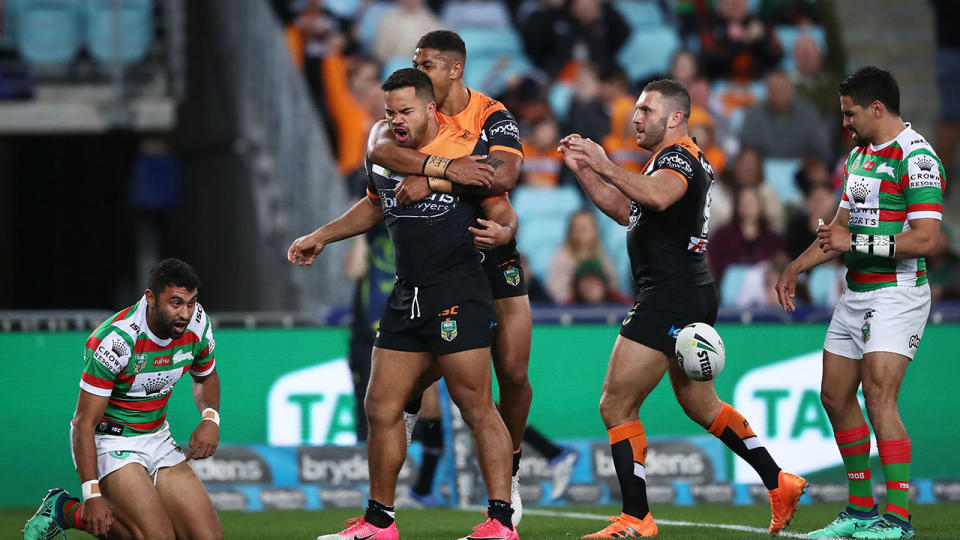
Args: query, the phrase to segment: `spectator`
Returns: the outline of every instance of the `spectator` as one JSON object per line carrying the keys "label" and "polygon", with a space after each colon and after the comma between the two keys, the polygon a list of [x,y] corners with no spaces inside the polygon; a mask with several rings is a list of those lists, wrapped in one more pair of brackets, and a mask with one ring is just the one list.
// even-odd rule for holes
{"label": "spectator", "polygon": [[529,138],[525,138],[523,144],[524,159],[521,174],[521,180],[526,185],[538,187],[554,187],[559,184],[560,173],[562,165],[562,158],[557,149],[559,142],[559,129],[555,118],[548,112],[531,125]]}
{"label": "spectator", "polygon": [[770,228],[765,212],[764,203],[757,188],[752,186],[746,186],[739,189],[735,198],[735,208],[732,222],[714,231],[710,238],[708,250],[708,261],[716,279],[721,281],[728,266],[732,264],[741,264],[752,265],[769,259],[786,251],[782,237]]}
{"label": "spectator", "polygon": [[585,138],[600,141],[610,132],[610,115],[606,103],[603,99],[600,82],[596,72],[592,67],[585,65],[578,69],[574,84],[574,94],[570,102],[568,110],[567,132],[580,134]]}
{"label": "spectator", "polygon": [[626,76],[623,70],[618,67],[607,71],[602,78],[600,86],[600,97],[605,102],[610,118],[610,125],[608,134],[602,139],[601,143],[608,155],[614,163],[635,172],[640,172],[651,154],[639,148],[636,143],[636,128],[633,122],[635,110],[636,97],[628,93]]}
{"label": "spectator", "polygon": [[721,181],[715,185],[712,194],[711,217],[711,227],[717,227],[728,223],[734,213],[734,201],[736,192],[740,189],[746,187],[756,188],[760,193],[764,206],[766,219],[772,230],[778,233],[784,231],[785,219],[785,213],[782,202],[774,188],[764,181],[762,158],[758,152],[751,148],[745,148],[738,154],[729,170],[721,176]]}
{"label": "spectator", "polygon": [[960,21],[960,3],[955,0],[930,0],[935,10],[935,22],[937,46],[936,55],[937,80],[940,97],[940,116],[936,134],[936,149],[949,179],[953,171],[953,163],[956,146],[960,135],[960,101],[956,96],[956,90],[960,85],[960,34],[957,30],[957,25]]}
{"label": "spectator", "polygon": [[802,33],[797,38],[794,45],[794,54],[797,70],[792,76],[797,95],[813,104],[819,113],[825,132],[830,139],[835,139],[834,135],[843,130],[841,122],[837,121],[839,115],[838,98],[838,89],[843,75],[842,71],[834,69],[825,69],[822,54],[817,44],[810,35]]}
{"label": "spectator", "polygon": [[340,54],[331,54],[322,59],[322,83],[328,111],[337,131],[336,150],[339,168],[342,175],[347,175],[362,167],[365,155],[367,136],[373,124],[384,115],[384,104],[380,87],[380,66],[370,58],[359,58],[352,61]]}
{"label": "spectator", "polygon": [[705,74],[713,80],[722,79],[730,79],[745,81],[761,77],[780,63],[783,51],[771,28],[758,19],[749,15],[748,11],[747,0],[718,0],[716,15],[706,20],[700,31],[701,57],[700,62]]}
{"label": "spectator", "polygon": [[766,81],[768,96],[765,102],[754,106],[747,110],[741,133],[741,142],[743,146],[757,149],[765,158],[800,159],[815,156],[826,162],[831,160],[827,137],[815,108],[805,99],[795,97],[793,87],[787,75],[780,70],[767,76]]}
{"label": "spectator", "polygon": [[559,13],[548,8],[544,11],[544,17],[536,19],[536,25],[532,17],[525,32],[528,36],[528,53],[532,62],[553,78],[567,78],[562,72],[572,73],[575,69],[570,67],[571,61],[576,65],[591,64],[602,69],[615,66],[617,53],[629,37],[630,29],[625,20],[610,3],[599,0],[567,0],[563,11]]}
{"label": "spectator", "polygon": [[804,206],[805,212],[794,216],[788,223],[786,235],[786,242],[787,252],[792,261],[810,246],[817,236],[818,220],[822,219],[824,223],[830,223],[836,215],[837,198],[833,189],[826,183],[816,183],[808,186],[805,191]]}
{"label": "spectator", "polygon": [[603,268],[608,283],[616,283],[617,275],[615,267],[609,256],[604,252],[600,240],[595,216],[590,210],[580,210],[571,216],[565,241],[563,245],[557,249],[552,258],[547,283],[548,290],[556,303],[568,303],[573,297],[573,285],[575,272],[579,264],[585,260],[593,258],[599,260]]}
{"label": "spectator", "polygon": [[700,67],[696,56],[692,51],[685,49],[679,49],[673,56],[671,60],[669,77],[683,84],[688,90],[697,76],[700,74]]}
{"label": "spectator", "polygon": [[713,119],[708,111],[701,107],[693,106],[691,112],[688,122],[688,130],[690,135],[696,142],[703,152],[705,157],[710,164],[716,175],[723,171],[726,165],[726,155],[722,149],[716,144]]}
{"label": "spectator", "polygon": [[611,287],[609,278],[605,272],[603,263],[596,258],[588,258],[577,265],[574,275],[573,286],[573,295],[569,303],[577,305],[594,305],[615,303],[629,305],[632,299],[619,293]]}
{"label": "spectator", "polygon": [[412,57],[417,43],[422,36],[431,31],[441,29],[443,25],[439,19],[425,6],[423,0],[400,0],[396,8],[385,13],[379,22],[376,39],[373,45],[373,54],[376,59],[383,63],[394,57],[403,56]]}

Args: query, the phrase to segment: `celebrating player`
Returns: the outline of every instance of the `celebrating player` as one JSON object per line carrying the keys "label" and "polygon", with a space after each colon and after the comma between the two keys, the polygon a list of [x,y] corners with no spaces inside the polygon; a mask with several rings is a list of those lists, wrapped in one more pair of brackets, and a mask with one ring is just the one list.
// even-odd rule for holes
{"label": "celebrating player", "polygon": [[[445,191],[457,194],[502,194],[515,186],[522,167],[523,155],[518,125],[513,117],[501,103],[467,87],[463,79],[466,51],[463,40],[453,31],[433,31],[423,36],[418,43],[413,61],[414,67],[427,74],[432,82],[437,99],[438,117],[466,139],[487,141],[489,154],[487,173],[492,171],[492,179],[479,185],[469,185],[447,173],[452,183],[431,179],[429,187],[424,177],[409,177],[402,182],[404,194],[397,199],[408,203],[427,197],[433,191]],[[514,524],[519,523],[522,511],[518,475],[523,436],[532,398],[532,391],[527,370],[530,352],[532,326],[529,299],[514,235],[517,229],[517,216],[507,201],[499,214],[493,214],[485,207],[486,219],[480,219],[473,229],[478,247],[485,250],[483,264],[492,290],[498,323],[494,331],[492,352],[500,394],[499,411],[510,433],[513,452],[511,495],[514,511]],[[372,130],[368,148],[370,161],[401,174],[417,174],[431,166],[431,155],[395,144],[385,124],[381,123]],[[415,401],[407,406],[408,420],[417,412],[418,406]]]}
{"label": "celebrating player", "polygon": [[[844,127],[852,132],[856,145],[847,158],[844,169],[844,190],[834,221],[819,227],[817,240],[784,270],[776,286],[781,306],[787,311],[794,311],[793,299],[798,274],[844,254],[847,285],[836,307],[824,343],[821,400],[830,419],[848,477],[849,489],[848,506],[825,528],[809,533],[809,537],[908,538],[915,536],[908,509],[911,444],[898,412],[897,397],[907,366],[916,353],[930,309],[931,297],[923,256],[933,250],[942,217],[942,199],[945,186],[944,169],[929,143],[901,119],[899,87],[891,74],[875,67],[864,67],[841,84],[839,94]],[[886,508],[882,518],[874,501],[870,468],[870,433],[856,395],[861,385],[871,426],[875,433],[886,484]]]}
{"label": "celebrating player", "polygon": [[[372,371],[364,406],[369,424],[368,459],[370,470],[370,498],[365,515],[348,523],[344,531],[319,538],[333,540],[392,540],[399,537],[393,509],[397,478],[407,451],[402,414],[404,404],[423,389],[420,381],[442,375],[473,436],[482,474],[489,494],[488,519],[463,540],[478,538],[519,539],[511,523],[510,486],[510,442],[508,433],[491,399],[490,342],[495,316],[489,284],[482,269],[473,234],[468,231],[479,215],[480,203],[471,198],[437,192],[409,207],[398,204],[399,192],[406,189],[401,177],[368,161],[368,195],[339,218],[292,243],[287,259],[300,265],[311,264],[327,244],[357,235],[384,219],[393,242],[398,278],[380,323],[372,358]],[[489,152],[486,141],[465,137],[453,126],[437,119],[433,87],[427,75],[409,68],[396,71],[383,84],[387,122],[397,145],[431,153],[431,167],[442,168],[458,157]],[[495,214],[503,196],[485,200],[484,209]]]}
{"label": "celebrating player", "polygon": [[561,141],[560,152],[591,200],[610,217],[627,228],[627,248],[638,293],[636,303],[624,321],[609,361],[600,403],[601,416],[607,428],[623,500],[623,512],[604,529],[583,538],[611,538],[655,536],[658,530],[647,505],[645,481],[646,434],[637,413],[641,404],[668,371],[676,398],[688,416],[716,436],[755,469],[769,491],[772,515],[769,531],[776,534],[790,522],[806,484],[804,479],[781,470],[741,414],[718,398],[712,382],[697,382],[687,377],[674,359],[676,336],[684,326],[694,322],[715,323],[718,306],[717,291],[705,261],[713,171],[698,146],[686,133],[691,104],[687,90],[674,80],[659,80],[647,84],[637,102],[634,117],[638,146],[655,153],[640,175],[611,163],[599,144],[574,134]]}
{"label": "celebrating player", "polygon": [[[104,538],[222,538],[220,523],[204,487],[185,460],[211,457],[218,446],[220,385],[213,353],[215,344],[209,318],[197,301],[200,282],[192,267],[174,258],[158,263],[150,272],[148,288],[138,302],[102,323],[87,340],[77,408],[70,430],[72,453],[82,485],[82,502],[61,489],[50,490],[37,512],[27,523],[23,534],[26,540],[51,538],[64,529],[76,528]],[[202,416],[198,426],[192,433],[187,454],[173,438],[165,418],[169,396],[175,384],[188,370],[193,377],[193,399]]]}

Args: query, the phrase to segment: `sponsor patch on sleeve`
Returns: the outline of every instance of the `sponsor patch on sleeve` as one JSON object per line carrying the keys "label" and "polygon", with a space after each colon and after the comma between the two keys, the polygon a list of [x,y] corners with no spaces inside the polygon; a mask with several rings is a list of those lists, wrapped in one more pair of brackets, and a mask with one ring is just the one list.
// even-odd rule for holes
{"label": "sponsor patch on sleeve", "polygon": [[121,337],[116,334],[112,334],[107,338],[101,341],[94,352],[94,358],[106,369],[116,376],[124,369],[129,352],[129,348],[127,344]]}
{"label": "sponsor patch on sleeve", "polygon": [[499,138],[509,138],[518,143],[521,141],[518,123],[513,118],[509,118],[497,122],[490,127],[488,135],[491,142]]}
{"label": "sponsor patch on sleeve", "polygon": [[694,170],[693,164],[690,158],[682,153],[674,151],[664,153],[658,157],[656,162],[657,168],[661,168],[670,169],[680,173],[688,179],[692,178]]}
{"label": "sponsor patch on sleeve", "polygon": [[940,173],[939,165],[934,157],[926,154],[918,154],[908,158],[908,174],[909,188],[913,189],[918,188],[933,187],[938,189],[942,189],[942,181]]}

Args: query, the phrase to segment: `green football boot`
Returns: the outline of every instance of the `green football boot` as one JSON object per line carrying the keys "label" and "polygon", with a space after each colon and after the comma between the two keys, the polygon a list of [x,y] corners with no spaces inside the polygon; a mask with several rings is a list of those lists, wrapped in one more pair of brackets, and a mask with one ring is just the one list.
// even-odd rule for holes
{"label": "green football boot", "polygon": [[60,535],[65,539],[67,538],[63,528],[65,521],[63,510],[64,501],[71,497],[64,489],[57,488],[49,490],[36,513],[27,522],[22,532],[24,540],[48,540]]}
{"label": "green football boot", "polygon": [[834,520],[824,528],[807,533],[807,537],[818,538],[849,538],[853,536],[855,532],[867,529],[871,525],[881,520],[878,514],[876,505],[872,510],[864,515],[855,515],[846,508],[838,514]]}
{"label": "green football boot", "polygon": [[888,515],[884,516],[864,529],[859,530],[851,535],[856,539],[888,539],[911,538],[915,538],[915,532],[910,522],[906,522]]}

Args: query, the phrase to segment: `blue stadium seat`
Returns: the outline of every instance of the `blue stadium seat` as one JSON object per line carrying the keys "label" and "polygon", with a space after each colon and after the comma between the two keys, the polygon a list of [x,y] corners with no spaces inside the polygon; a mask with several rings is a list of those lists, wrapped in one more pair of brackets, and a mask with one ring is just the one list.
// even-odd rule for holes
{"label": "blue stadium seat", "polygon": [[493,54],[471,54],[468,48],[468,60],[465,67],[464,80],[469,87],[476,88],[483,93],[489,95],[496,95],[502,93],[506,86],[508,79],[516,75],[521,75],[530,71],[530,65],[524,56]]}
{"label": "blue stadium seat", "polygon": [[324,0],[323,6],[338,16],[345,18],[352,19],[356,13],[360,5],[360,0]]}
{"label": "blue stadium seat", "polygon": [[669,27],[653,27],[640,32],[633,32],[630,38],[618,53],[618,61],[624,68],[630,81],[635,81],[658,74],[664,74],[668,71],[671,58],[680,45],[680,41],[673,29]]}
{"label": "blue stadium seat", "polygon": [[802,194],[795,182],[795,175],[801,164],[801,160],[795,159],[784,159],[768,158],[764,160],[764,173],[765,181],[775,189],[781,200],[785,204],[799,204],[802,200]]}
{"label": "blue stadium seat", "polygon": [[383,65],[381,76],[384,80],[395,71],[404,68],[408,68],[412,67],[412,58],[409,56],[396,56],[387,60]]}
{"label": "blue stadium seat", "polygon": [[387,12],[397,7],[394,3],[390,2],[377,1],[369,4],[363,11],[357,23],[358,34],[358,38],[364,49],[371,50],[375,40],[380,20]]}
{"label": "blue stadium seat", "polygon": [[0,17],[0,23],[2,23],[2,29],[0,29],[0,47],[9,48],[14,47],[17,43],[18,21],[26,0],[5,0],[2,4],[2,17]]}
{"label": "blue stadium seat", "polygon": [[[105,63],[116,61],[126,64],[131,64],[143,60],[153,39],[153,8],[151,0],[120,0],[120,36],[115,36],[113,0],[91,0],[87,7],[87,47],[94,60]],[[114,39],[119,37],[119,49],[115,49]]]}
{"label": "blue stadium seat", "polygon": [[831,298],[836,282],[838,269],[833,265],[822,265],[814,268],[809,274],[808,285],[811,301],[814,305],[825,306],[831,304]]}
{"label": "blue stadium seat", "polygon": [[[466,28],[507,29],[511,28],[510,16],[503,2],[484,0],[473,0],[469,1],[449,1],[444,3],[440,16],[444,26],[459,31]],[[470,50],[468,46],[468,55]]]}
{"label": "blue stadium seat", "polygon": [[722,306],[735,306],[737,298],[743,286],[747,274],[751,268],[749,265],[729,265],[725,271],[722,280],[720,293]]}
{"label": "blue stadium seat", "polygon": [[656,0],[615,0],[614,5],[634,32],[640,31],[644,31],[652,27],[664,26],[665,22],[663,14]]}
{"label": "blue stadium seat", "polygon": [[783,48],[784,53],[781,67],[788,72],[792,72],[796,70],[796,65],[793,53],[794,44],[798,36],[805,34],[810,35],[817,45],[822,54],[826,52],[826,41],[825,30],[819,26],[811,26],[801,27],[789,25],[779,25],[775,27],[775,33]]}
{"label": "blue stadium seat", "polygon": [[467,52],[468,64],[473,57],[488,55],[516,55],[525,56],[519,35],[514,30],[509,28],[496,30],[477,28],[465,28],[458,31],[465,44]]}
{"label": "blue stadium seat", "polygon": [[583,201],[578,190],[572,186],[561,186],[554,188],[539,188],[522,186],[511,192],[510,197],[519,218],[518,248],[526,257],[531,271],[545,283],[551,258],[554,252],[563,242],[570,216],[583,206]]}
{"label": "blue stadium seat", "polygon": [[630,264],[625,242],[626,234],[626,228],[618,223],[596,208],[595,214],[598,225],[598,230],[604,250],[611,258],[617,271],[618,277],[617,285],[620,291],[628,295],[632,295],[633,282],[630,270]]}
{"label": "blue stadium seat", "polygon": [[74,3],[69,1],[30,1],[21,4],[17,17],[17,45],[22,56],[28,63],[41,66],[63,65],[73,60],[80,49],[80,13]]}
{"label": "blue stadium seat", "polygon": [[569,105],[574,93],[573,87],[568,84],[558,82],[551,85],[548,96],[548,102],[558,121],[562,122],[566,120],[569,108]]}

